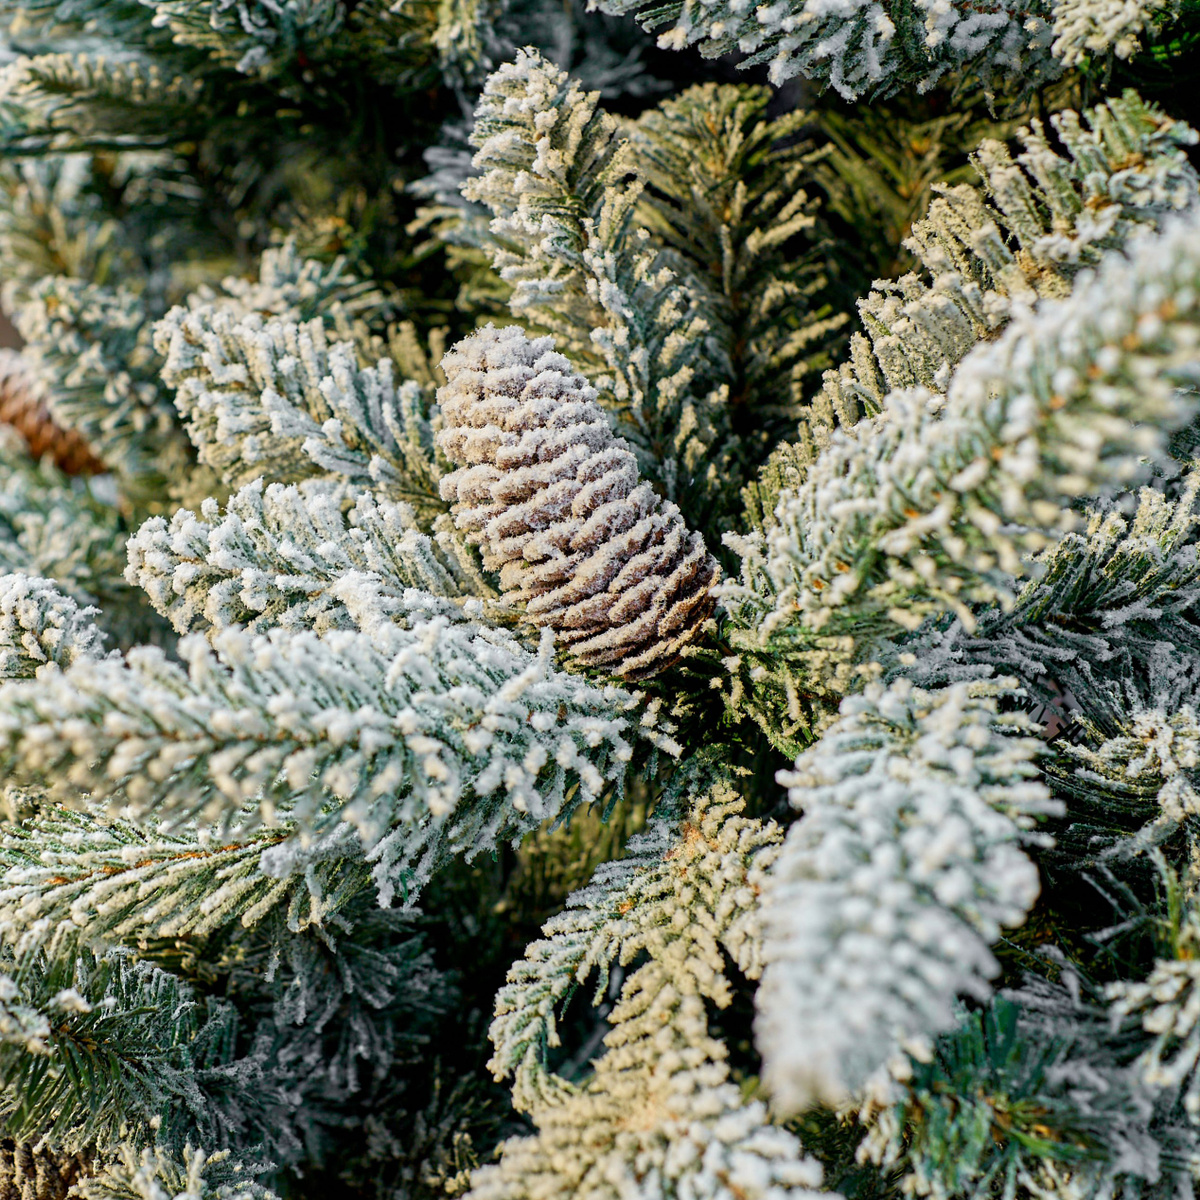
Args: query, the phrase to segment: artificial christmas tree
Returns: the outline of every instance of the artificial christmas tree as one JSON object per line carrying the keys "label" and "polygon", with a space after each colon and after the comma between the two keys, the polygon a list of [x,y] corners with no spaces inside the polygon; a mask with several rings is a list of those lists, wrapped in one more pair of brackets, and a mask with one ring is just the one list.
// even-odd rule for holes
{"label": "artificial christmas tree", "polygon": [[1196,12],[1184,4],[664,4],[369,0],[3,0],[0,4],[0,297],[24,344],[0,363],[0,1191],[24,1200],[434,1200],[713,1200],[1189,1197],[1200,1181],[1198,973],[1200,785],[1200,187],[1191,117]]}

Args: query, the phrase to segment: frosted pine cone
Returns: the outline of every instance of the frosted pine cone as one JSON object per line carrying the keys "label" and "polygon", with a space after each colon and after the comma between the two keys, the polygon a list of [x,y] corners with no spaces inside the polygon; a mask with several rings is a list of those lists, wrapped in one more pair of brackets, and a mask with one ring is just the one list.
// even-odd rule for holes
{"label": "frosted pine cone", "polygon": [[454,502],[455,523],[481,547],[487,569],[498,571],[504,596],[524,603],[529,621],[555,630],[581,664],[603,666],[630,680],[652,676],[675,660],[713,608],[711,590],[720,572],[699,534],[688,530],[676,506],[657,497],[648,483],[639,482],[636,459],[626,443],[613,435],[594,390],[545,337],[531,340],[518,327],[488,327],[458,343],[442,362],[448,382],[438,393],[445,427],[438,435],[439,448],[460,468],[441,480],[442,497]]}
{"label": "frosted pine cone", "polygon": [[85,442],[75,431],[63,429],[54,420],[45,402],[38,397],[28,366],[20,354],[9,350],[0,350],[0,423],[12,426],[22,435],[33,457],[40,460],[48,455],[58,468],[67,474],[97,474],[105,468],[95,457]]}

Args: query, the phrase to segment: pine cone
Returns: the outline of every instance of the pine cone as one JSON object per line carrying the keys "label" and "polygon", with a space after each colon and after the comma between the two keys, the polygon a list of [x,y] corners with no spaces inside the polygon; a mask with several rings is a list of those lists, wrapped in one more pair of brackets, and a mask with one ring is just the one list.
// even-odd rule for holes
{"label": "pine cone", "polygon": [[0,1200],[64,1200],[71,1186],[90,1171],[88,1161],[80,1155],[59,1155],[47,1150],[34,1151],[29,1143],[17,1143],[7,1139],[0,1141]]}
{"label": "pine cone", "polygon": [[438,392],[444,425],[437,438],[440,448],[459,469],[443,478],[441,496],[452,501],[456,525],[482,547],[485,567],[498,572],[505,597],[525,604],[527,620],[555,631],[581,665],[602,666],[629,680],[650,677],[673,662],[713,609],[711,590],[720,572],[699,534],[688,530],[676,506],[657,497],[648,483],[639,482],[636,459],[625,441],[613,435],[594,390],[545,337],[531,340],[516,326],[499,330],[489,326],[459,343],[442,361],[448,383]]}
{"label": "pine cone", "polygon": [[75,431],[61,428],[54,420],[44,400],[39,398],[27,363],[20,354],[9,350],[0,350],[0,423],[12,426],[23,436],[33,457],[39,460],[48,455],[60,470],[69,475],[96,474],[105,471],[104,465],[94,456],[86,443]]}

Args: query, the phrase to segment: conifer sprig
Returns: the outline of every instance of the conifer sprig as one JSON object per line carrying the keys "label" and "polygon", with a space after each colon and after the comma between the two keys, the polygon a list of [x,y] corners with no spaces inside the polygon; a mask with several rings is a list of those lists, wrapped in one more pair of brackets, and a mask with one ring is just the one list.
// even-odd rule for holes
{"label": "conifer sprig", "polygon": [[[742,804],[725,779],[707,779],[700,764],[690,787],[681,789],[680,810],[665,815],[630,845],[630,858],[604,867],[543,930],[547,937],[530,945],[497,998],[492,1070],[514,1077],[514,1099],[536,1121],[536,1136],[506,1141],[498,1164],[475,1173],[472,1200],[523,1200],[550,1194],[571,1194],[590,1200],[618,1196],[650,1180],[660,1194],[717,1200],[734,1194],[761,1200],[777,1196],[808,1197],[821,1185],[821,1170],[789,1133],[771,1125],[762,1100],[744,1098],[730,1077],[726,1048],[709,1031],[705,1002],[721,1010],[733,1001],[728,960],[752,980],[762,968],[757,891],[777,852],[779,832],[772,826],[740,816]],[[592,1076],[576,1086],[546,1071],[544,1056],[557,1042],[555,1012],[594,970],[600,972],[594,1000],[604,995],[606,979],[617,966],[637,963],[644,954],[649,959],[628,974],[609,1018],[611,1028]]]}
{"label": "conifer sprig", "polygon": [[917,1043],[954,1025],[956,996],[985,1000],[999,968],[989,948],[1005,926],[1020,925],[1039,892],[1038,872],[1023,847],[1036,843],[1035,822],[1061,810],[1035,776],[1039,745],[1021,714],[999,717],[996,687],[959,685],[938,693],[923,693],[902,681],[885,690],[876,684],[843,703],[841,716],[779,781],[788,785],[791,804],[802,811],[768,876],[764,905],[764,976],[758,995],[757,1039],[764,1057],[764,1077],[782,1111],[794,1112],[819,1101],[844,1103],[903,1045]]}
{"label": "conifer sprig", "polygon": [[446,600],[491,599],[496,594],[468,547],[452,529],[441,528],[429,537],[410,506],[323,478],[292,485],[254,481],[231,496],[223,510],[213,498],[203,501],[199,515],[183,508],[170,519],[151,517],[129,540],[126,579],[146,591],[151,602],[181,634],[203,624],[215,631],[239,623],[254,633],[272,628],[328,630],[355,627],[348,609],[335,593],[349,574],[372,577],[376,602],[401,623],[432,613],[456,614],[456,606]]}
{"label": "conifer sprig", "polygon": [[[212,648],[197,636],[180,644],[187,671],[153,648],[139,648],[122,660],[81,661],[65,672],[3,686],[2,760],[13,777],[43,779],[67,800],[80,789],[160,819],[238,821],[249,802],[269,824],[280,818],[324,827],[340,818],[357,828],[374,865],[373,876],[385,904],[396,893],[410,900],[449,854],[476,854],[620,790],[638,740],[675,752],[672,740],[654,730],[652,713],[637,714],[638,698],[615,687],[598,688],[554,668],[549,637],[536,655],[501,631],[436,616],[409,631],[379,617],[367,632],[291,633],[278,628],[255,638],[232,627],[214,636]],[[371,603],[370,588],[356,596],[354,576],[343,581],[343,601]]]}
{"label": "conifer sprig", "polygon": [[685,502],[693,476],[713,473],[716,467],[705,459],[722,451],[718,436],[725,427],[724,394],[712,390],[703,361],[709,334],[701,296],[688,286],[635,223],[634,212],[641,190],[633,149],[612,118],[568,76],[537,55],[522,52],[490,77],[477,107],[471,138],[477,175],[465,182],[462,193],[492,211],[493,265],[512,290],[509,305],[515,316],[555,334],[581,367],[588,368],[614,412],[617,432],[637,449],[640,470],[658,483],[668,498]]}
{"label": "conifer sprig", "polygon": [[793,493],[784,492],[768,532],[726,539],[742,560],[741,579],[721,585],[739,675],[731,703],[751,693],[751,710],[782,747],[804,739],[813,720],[790,698],[801,693],[833,694],[853,679],[853,668],[880,653],[883,639],[916,627],[927,613],[949,610],[971,629],[974,603],[1014,597],[1013,577],[1026,572],[1023,556],[1077,525],[1076,499],[1129,487],[1145,474],[1145,461],[1171,462],[1166,433],[1194,416],[1188,386],[1194,386],[1200,274],[1200,220],[1192,214],[1130,244],[1128,257],[1115,253],[1061,301],[1048,301],[1015,317],[1000,339],[978,346],[959,365],[944,396],[921,389],[891,392],[883,411],[834,436]]}
{"label": "conifer sprig", "polygon": [[[881,410],[889,390],[920,386],[943,393],[957,364],[981,341],[993,339],[1011,319],[1015,307],[1067,295],[1078,273],[1097,264],[1107,251],[1121,248],[1137,231],[1159,228],[1172,214],[1195,206],[1200,198],[1200,181],[1185,149],[1197,141],[1197,132],[1129,92],[1079,113],[1068,108],[1051,116],[1049,125],[1066,152],[1053,150],[1041,120],[1017,130],[1013,149],[993,138],[984,138],[970,159],[981,184],[937,185],[927,213],[913,224],[904,245],[918,259],[919,269],[892,281],[880,281],[858,305],[865,332],[853,335],[848,361],[827,374],[802,426],[802,451],[807,457],[826,442],[830,430]],[[773,503],[765,496],[758,500],[762,520],[769,522]]]}

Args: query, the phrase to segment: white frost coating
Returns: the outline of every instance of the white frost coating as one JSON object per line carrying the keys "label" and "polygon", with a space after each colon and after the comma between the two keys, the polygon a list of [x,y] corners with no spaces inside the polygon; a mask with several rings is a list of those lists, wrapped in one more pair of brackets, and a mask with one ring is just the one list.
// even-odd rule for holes
{"label": "white frost coating", "polygon": [[1112,1020],[1115,1027],[1123,1018],[1134,1017],[1153,1040],[1138,1058],[1136,1066],[1147,1086],[1181,1097],[1185,1109],[1192,1122],[1200,1122],[1200,960],[1196,956],[1200,928],[1194,911],[1187,914],[1176,940],[1176,958],[1159,958],[1144,981],[1116,981],[1106,986],[1106,995],[1112,1004]]}
{"label": "white frost coating", "polygon": [[524,604],[527,620],[555,631],[581,665],[603,665],[631,680],[653,675],[676,659],[711,611],[710,590],[719,572],[699,533],[688,531],[676,505],[658,498],[649,484],[639,481],[636,458],[623,440],[614,437],[592,388],[553,347],[550,337],[531,340],[517,326],[498,330],[490,326],[459,343],[442,362],[448,381],[439,393],[445,427],[438,433],[438,447],[460,468],[441,480],[442,497],[452,501],[456,525],[483,546],[485,566],[499,572],[504,597]]}
{"label": "white frost coating", "polygon": [[[875,0],[782,0],[754,5],[738,0],[676,0],[672,3],[649,5],[646,0],[592,0],[589,6],[613,14],[635,13],[647,28],[659,30],[659,47],[678,50],[699,43],[702,54],[712,58],[736,51],[747,56],[740,65],[769,64],[770,81],[777,85],[798,74],[829,83],[849,100],[867,92],[893,92],[907,83],[926,91],[947,71],[967,66],[995,83],[1020,77],[1029,84],[1058,75],[1061,69],[1049,55],[1048,5],[1037,0],[996,0],[986,5],[948,0],[903,0],[885,5]],[[663,32],[666,21],[675,23]]]}
{"label": "white frost coating", "polygon": [[345,259],[340,257],[329,263],[303,258],[297,250],[294,239],[290,237],[281,245],[264,250],[258,263],[258,278],[251,281],[234,275],[222,279],[220,294],[205,285],[189,295],[187,305],[194,310],[213,303],[232,312],[244,314],[251,312],[301,321],[320,314],[344,324],[353,316],[367,312],[385,303],[381,293],[369,283],[361,280],[348,271]]}
{"label": "white frost coating", "polygon": [[49,577],[61,588],[82,600],[120,574],[125,537],[113,506],[104,504],[79,480],[67,480],[49,467],[30,460],[22,439],[12,430],[0,425],[0,474],[5,484],[0,490],[0,572]]}
{"label": "white frost coating", "polygon": [[794,493],[783,493],[768,532],[725,539],[743,559],[742,579],[721,584],[719,598],[739,625],[762,631],[764,641],[789,624],[819,631],[842,609],[861,618],[868,613],[912,627],[926,612],[949,608],[971,629],[970,601],[1009,597],[1011,580],[1026,569],[1021,556],[1078,523],[1071,501],[1136,482],[1149,461],[1166,456],[1166,433],[1194,414],[1200,359],[1200,211],[1167,222],[1162,232],[1132,239],[1126,255],[1112,253],[1095,274],[1083,273],[1070,297],[1018,312],[1000,339],[978,346],[960,364],[944,397],[919,388],[891,393],[881,414],[834,433]]}
{"label": "white frost coating", "polygon": [[885,689],[878,684],[843,702],[841,717],[780,781],[788,785],[792,806],[803,810],[768,877],[764,898],[764,974],[757,998],[756,1038],[763,1056],[765,1080],[779,1108],[792,1113],[819,1101],[842,1102],[904,1045],[952,1027],[957,996],[985,999],[998,968],[989,948],[1004,927],[1020,925],[1039,891],[1037,868],[1021,849],[1036,819],[1060,810],[1035,778],[1039,741],[1012,735],[1033,730],[1023,715],[998,715],[996,686],[960,685],[929,694],[900,681]]}
{"label": "white frost coating", "polygon": [[1053,52],[1067,68],[1090,56],[1102,57],[1110,53],[1127,60],[1140,48],[1139,37],[1156,22],[1168,20],[1180,10],[1179,0],[1057,0],[1053,9]]}
{"label": "white frost coating", "polygon": [[701,980],[704,992],[719,1007],[726,1007],[733,996],[725,973],[723,952],[752,980],[761,974],[761,932],[758,919],[758,894],[762,875],[777,856],[782,835],[777,826],[739,816],[744,804],[724,779],[696,799],[682,815],[657,817],[644,832],[631,839],[622,858],[599,866],[588,885],[568,897],[565,910],[543,926],[544,939],[533,942],[509,971],[506,986],[499,992],[490,1036],[496,1050],[489,1065],[498,1079],[513,1076],[513,1100],[519,1109],[530,1112],[561,1101],[577,1090],[545,1068],[545,1048],[558,1046],[556,1009],[597,971],[594,999],[598,1003],[606,991],[608,977],[615,964],[628,964],[644,952],[657,961],[678,964],[674,981]]}
{"label": "white frost coating", "polygon": [[[1193,703],[1184,703],[1171,713],[1161,708],[1136,709],[1127,715],[1124,730],[1096,744],[1082,743],[1063,746],[1062,755],[1078,764],[1075,772],[1100,793],[1145,802],[1149,797],[1158,810],[1137,833],[1116,840],[1109,853],[1123,854],[1140,853],[1160,844],[1191,820],[1200,817],[1200,797],[1194,785],[1195,768],[1200,765],[1200,718]],[[1163,671],[1162,683],[1169,687],[1169,674]]]}
{"label": "white frost coating", "polygon": [[210,1153],[186,1145],[178,1160],[161,1148],[143,1149],[139,1156],[127,1142],[116,1147],[113,1157],[77,1182],[71,1192],[82,1200],[234,1200],[278,1200],[275,1194],[247,1177],[240,1164],[229,1161],[229,1150]]}
{"label": "white frost coating", "polygon": [[240,622],[254,633],[271,627],[324,630],[351,627],[345,608],[333,591],[351,573],[375,577],[382,606],[397,620],[404,620],[409,611],[455,610],[438,597],[495,596],[452,530],[440,530],[431,538],[420,530],[412,507],[325,479],[294,485],[250,483],[229,499],[223,513],[215,500],[205,499],[199,515],[185,509],[170,518],[152,517],[129,540],[126,580],[143,588],[156,608],[182,633],[205,621],[216,630]]}
{"label": "white frost coating", "polygon": [[[777,853],[779,830],[739,815],[742,804],[726,782],[718,782],[676,819],[661,818],[630,844],[630,858],[602,865],[590,884],[568,900],[568,909],[543,927],[547,937],[531,944],[499,995],[491,1035],[497,1051],[490,1065],[499,1077],[514,1073],[514,1100],[533,1115],[537,1134],[504,1142],[500,1162],[475,1172],[470,1200],[612,1200],[648,1196],[686,1200],[780,1200],[813,1196],[821,1184],[821,1166],[805,1156],[794,1135],[771,1125],[763,1102],[745,1099],[730,1077],[724,1044],[710,1035],[705,1001],[724,1009],[732,998],[725,954],[751,979],[760,971],[758,892],[763,870]],[[596,969],[598,1001],[615,964],[628,964],[644,954],[650,958],[626,979],[593,1077],[576,1087],[547,1072],[541,1058],[544,1045],[556,1046],[555,1008]]]}
{"label": "white frost coating", "polygon": [[45,1014],[26,1002],[19,985],[9,976],[0,974],[0,1043],[19,1046],[28,1053],[36,1055],[49,1055],[48,1041],[51,1031],[49,1020]]}
{"label": "white frost coating", "polygon": [[[26,442],[31,457],[38,461],[47,456],[67,475],[94,474],[102,470],[102,465],[92,454],[86,443],[76,430],[62,428],[54,422],[37,373],[24,353],[0,348],[0,424],[14,427]],[[0,226],[0,253],[5,253],[3,230]]]}
{"label": "white frost coating", "polygon": [[205,50],[215,58],[245,74],[269,77],[286,66],[295,54],[296,45],[316,46],[350,36],[346,28],[347,5],[341,0],[274,0],[261,4],[232,4],[223,0],[143,0],[147,7],[153,8],[153,25],[168,31],[176,43]]}
{"label": "white frost coating", "polygon": [[1065,109],[1049,118],[1064,151],[1053,149],[1039,120],[1016,132],[1014,152],[1001,142],[986,138],[971,158],[983,186],[937,187],[927,216],[914,224],[904,245],[919,260],[921,271],[878,284],[858,306],[867,333],[854,336],[848,363],[826,374],[809,423],[852,425],[861,414],[879,411],[889,391],[920,385],[944,393],[952,370],[980,340],[993,337],[1010,320],[1015,306],[1066,296],[1080,267],[1095,265],[1107,250],[1119,249],[1136,231],[1157,228],[1166,217],[1196,204],[1200,185],[1185,148],[1196,143],[1197,132],[1129,93],[1079,113]]}
{"label": "white frost coating", "polygon": [[162,378],[176,393],[175,402],[203,462],[218,471],[230,486],[240,487],[263,475],[277,481],[290,481],[327,471],[400,498],[437,506],[435,485],[440,472],[432,457],[431,436],[422,389],[413,381],[397,381],[394,364],[383,358],[372,367],[360,367],[353,343],[331,342],[322,319],[300,322],[241,312],[216,302],[191,308],[174,307],[154,327],[154,347],[163,357]]}
{"label": "white frost coating", "polygon": [[100,657],[104,651],[104,635],[92,621],[98,609],[81,607],[74,599],[63,594],[51,580],[22,574],[0,576],[0,680],[33,676],[48,666],[66,667],[75,661]]}
{"label": "white frost coating", "polygon": [[295,931],[320,923],[369,885],[368,870],[350,827],[340,825],[333,836],[340,861],[333,862],[301,849],[289,857],[308,859],[291,872],[266,872],[263,859],[268,852],[286,847],[295,825],[249,831],[233,837],[216,826],[190,824],[176,832],[156,831],[124,818],[51,807],[32,820],[0,829],[0,932],[19,959],[43,949],[50,957],[68,955],[83,941],[103,938],[111,944],[205,936],[235,923],[249,929],[276,910],[282,912],[287,927]]}
{"label": "white frost coating", "polygon": [[[640,699],[616,687],[599,688],[555,669],[549,634],[535,655],[507,633],[435,616],[406,630],[379,619],[369,633],[336,631],[324,636],[278,630],[255,637],[233,628],[214,635],[212,649],[195,634],[179,644],[186,671],[152,648],[134,649],[125,660],[81,661],[62,673],[0,686],[0,769],[17,777],[51,780],[66,799],[83,787],[98,798],[178,819],[197,814],[230,820],[251,803],[266,821],[346,821],[356,828],[375,865],[373,874],[385,905],[397,887],[418,889],[448,854],[475,855],[621,787],[635,736],[677,753],[673,742],[632,715]],[[337,596],[353,613],[359,603],[378,610],[372,587],[351,579]]]}

